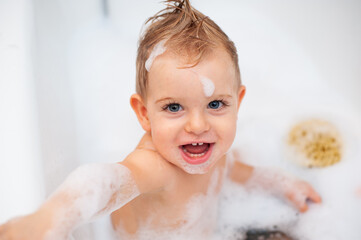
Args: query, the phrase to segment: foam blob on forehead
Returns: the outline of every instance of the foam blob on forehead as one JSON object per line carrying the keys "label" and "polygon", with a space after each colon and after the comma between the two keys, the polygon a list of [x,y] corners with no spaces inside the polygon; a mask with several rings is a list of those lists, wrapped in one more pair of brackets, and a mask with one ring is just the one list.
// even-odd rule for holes
{"label": "foam blob on forehead", "polygon": [[166,51],[166,49],[164,45],[165,44],[165,40],[161,41],[155,45],[149,57],[148,58],[145,63],[145,67],[148,72],[149,72],[154,60],[155,60],[156,57],[162,54]]}
{"label": "foam blob on forehead", "polygon": [[206,97],[210,97],[214,93],[215,87],[214,83],[211,80],[204,76],[200,75],[199,74],[199,78],[203,86],[204,93]]}
{"label": "foam blob on forehead", "polygon": [[214,93],[215,87],[213,81],[206,77],[200,74],[193,70],[190,70],[195,74],[196,74],[203,86],[203,90],[206,97],[210,97]]}

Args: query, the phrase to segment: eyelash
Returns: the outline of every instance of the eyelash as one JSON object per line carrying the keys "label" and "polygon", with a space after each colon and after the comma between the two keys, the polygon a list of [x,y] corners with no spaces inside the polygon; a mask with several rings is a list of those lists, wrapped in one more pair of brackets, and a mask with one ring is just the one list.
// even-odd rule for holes
{"label": "eyelash", "polygon": [[[223,99],[216,99],[214,100],[209,102],[207,106],[212,102],[213,102],[217,101],[221,103],[223,105],[219,108],[215,109],[212,110],[216,110],[216,111],[224,108],[229,106],[229,103]],[[162,107],[163,112],[164,111],[168,111],[168,108],[170,105],[177,104],[182,108],[182,106],[178,103],[174,101],[170,101],[172,102],[169,102]]]}
{"label": "eyelash", "polygon": [[170,105],[177,104],[179,104],[180,106],[180,104],[174,101],[171,101],[169,102],[162,107],[163,110],[166,111]]}
{"label": "eyelash", "polygon": [[217,101],[221,103],[222,105],[220,108],[216,109],[213,110],[220,110],[224,108],[229,106],[229,103],[223,99],[217,99],[212,101],[209,103]]}

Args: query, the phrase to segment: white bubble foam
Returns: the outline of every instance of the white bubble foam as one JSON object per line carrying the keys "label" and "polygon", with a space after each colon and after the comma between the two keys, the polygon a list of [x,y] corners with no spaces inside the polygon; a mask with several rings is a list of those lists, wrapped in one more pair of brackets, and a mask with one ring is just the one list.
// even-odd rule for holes
{"label": "white bubble foam", "polygon": [[276,198],[269,195],[269,193],[255,189],[244,188],[243,186],[233,182],[231,180],[227,180],[224,186],[220,203],[220,215],[218,219],[218,234],[221,239],[244,239],[246,231],[252,229],[275,229],[275,225],[280,230],[287,232],[288,227],[297,222],[299,217],[295,209]]}
{"label": "white bubble foam", "polygon": [[145,63],[145,67],[148,72],[149,72],[154,60],[155,60],[156,57],[162,54],[166,51],[166,49],[164,45],[166,41],[164,40],[162,41],[161,41],[155,45],[151,53]]}
{"label": "white bubble foam", "polygon": [[206,77],[201,75],[199,75],[200,80],[203,86],[203,90],[206,97],[208,97],[212,96],[212,93],[213,95],[215,89],[215,85],[214,85],[213,81]]}
{"label": "white bubble foam", "polygon": [[[298,214],[294,208],[284,202],[264,193],[264,195],[238,187],[238,190],[229,188],[227,204],[222,204],[223,222],[236,229],[240,227],[244,231],[251,228],[260,228],[269,229],[276,225],[280,229],[296,239],[310,240],[319,239],[361,239],[360,223],[361,219],[361,198],[355,197],[355,191],[361,184],[361,177],[358,172],[361,167],[361,150],[361,133],[359,125],[358,116],[341,108],[336,108],[329,112],[324,107],[314,110],[308,108],[303,111],[288,109],[284,111],[279,109],[273,109],[274,113],[259,113],[258,115],[253,113],[248,116],[243,115],[240,121],[235,145],[243,155],[243,160],[252,165],[267,166],[277,166],[297,177],[309,182],[321,196],[323,201],[321,204],[310,204],[307,213]],[[287,135],[292,126],[299,121],[309,117],[324,119],[331,122],[338,127],[345,147],[341,161],[333,166],[309,169],[298,165],[288,159],[290,156],[283,151],[287,146]]]}
{"label": "white bubble foam", "polygon": [[215,163],[209,160],[201,164],[192,164],[188,163],[183,160],[181,162],[181,165],[185,172],[189,173],[190,174],[203,174],[207,173],[211,165]]}
{"label": "white bubble foam", "polygon": [[203,87],[203,91],[205,96],[208,97],[212,96],[212,93],[213,95],[215,89],[215,85],[214,85],[213,81],[206,77],[200,74],[196,71],[191,69],[191,73],[192,71],[199,79]]}
{"label": "white bubble foam", "polygon": [[112,163],[95,163],[82,166],[71,173],[65,181],[47,201],[43,206],[52,206],[55,211],[55,215],[52,220],[53,228],[47,234],[46,239],[69,239],[72,231],[78,226],[93,220],[98,217],[109,214],[118,209],[139,195],[139,191],[129,169],[120,164]]}
{"label": "white bubble foam", "polygon": [[295,177],[287,173],[283,170],[274,168],[267,167],[255,167],[251,177],[247,182],[245,186],[252,189],[259,189],[269,193],[276,196],[285,196],[289,192],[293,192],[294,201],[301,203],[306,201],[307,197],[303,192],[299,191],[291,191],[295,187],[294,183],[298,180]]}
{"label": "white bubble foam", "polygon": [[205,193],[195,193],[187,202],[182,215],[175,219],[170,220],[166,218],[160,224],[165,226],[163,226],[156,228],[150,223],[158,221],[153,220],[152,216],[144,223],[140,224],[136,234],[132,235],[127,234],[123,229],[120,228],[116,230],[120,239],[139,239],[152,240],[150,239],[166,240],[170,239],[175,240],[180,240],[187,239],[191,240],[208,239],[212,239],[214,230],[215,231],[218,212],[218,202],[219,200],[218,187],[224,176],[224,169],[220,169],[215,171],[211,177],[207,192]]}

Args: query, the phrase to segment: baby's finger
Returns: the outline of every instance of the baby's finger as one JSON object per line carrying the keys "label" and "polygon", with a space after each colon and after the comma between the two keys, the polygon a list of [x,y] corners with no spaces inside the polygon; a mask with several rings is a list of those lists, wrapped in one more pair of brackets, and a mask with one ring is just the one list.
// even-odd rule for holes
{"label": "baby's finger", "polygon": [[308,209],[308,204],[311,202],[317,203],[321,203],[323,201],[322,200],[319,194],[314,190],[312,186],[305,182],[303,182],[302,185],[301,190],[303,187],[303,190],[297,194],[294,194],[293,199],[294,197],[293,201],[301,212],[306,212]]}
{"label": "baby's finger", "polygon": [[306,196],[300,192],[289,192],[287,195],[288,200],[301,212],[305,212],[308,210],[308,206],[306,200],[307,200],[307,196]]}
{"label": "baby's finger", "polygon": [[300,206],[297,206],[300,212],[303,213],[307,211],[308,210],[308,206],[306,202],[306,201],[303,202],[298,205]]}
{"label": "baby's finger", "polygon": [[307,196],[307,200],[309,200],[315,203],[320,203],[322,202],[322,198],[320,196],[310,185],[309,188],[306,194]]}
{"label": "baby's finger", "polygon": [[315,192],[310,192],[312,193],[308,194],[308,198],[306,199],[310,200],[315,203],[322,203],[322,198]]}

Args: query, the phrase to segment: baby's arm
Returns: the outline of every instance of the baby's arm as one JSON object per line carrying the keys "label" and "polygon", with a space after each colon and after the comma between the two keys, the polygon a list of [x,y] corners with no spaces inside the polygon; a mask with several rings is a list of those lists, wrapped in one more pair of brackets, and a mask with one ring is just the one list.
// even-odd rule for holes
{"label": "baby's arm", "polygon": [[169,167],[156,152],[145,150],[134,150],[122,163],[104,164],[89,164],[80,167],[70,174],[65,181],[35,213],[12,220],[5,224],[0,226],[0,240],[17,240],[40,239],[63,240],[68,239],[72,231],[78,226],[90,221],[99,216],[104,215],[108,215],[115,210],[120,208],[140,194],[162,188],[168,177],[164,168]]}
{"label": "baby's arm", "polygon": [[88,164],[80,167],[73,171],[61,185],[40,208],[38,211],[33,214],[10,221],[0,229],[0,236],[6,239],[68,239],[70,234],[76,227],[89,221],[100,215],[109,214],[122,206],[140,194],[140,193],[130,170],[126,167],[120,164],[115,163],[109,164],[102,164]]}
{"label": "baby's arm", "polygon": [[230,173],[230,178],[235,182],[243,184],[248,187],[259,187],[281,197],[285,198],[291,202],[299,211],[304,212],[308,210],[307,201],[310,200],[316,203],[321,203],[321,198],[309,183],[296,178],[278,169],[262,167],[253,167],[240,162],[240,156],[236,150],[233,154],[235,160],[233,163]]}

